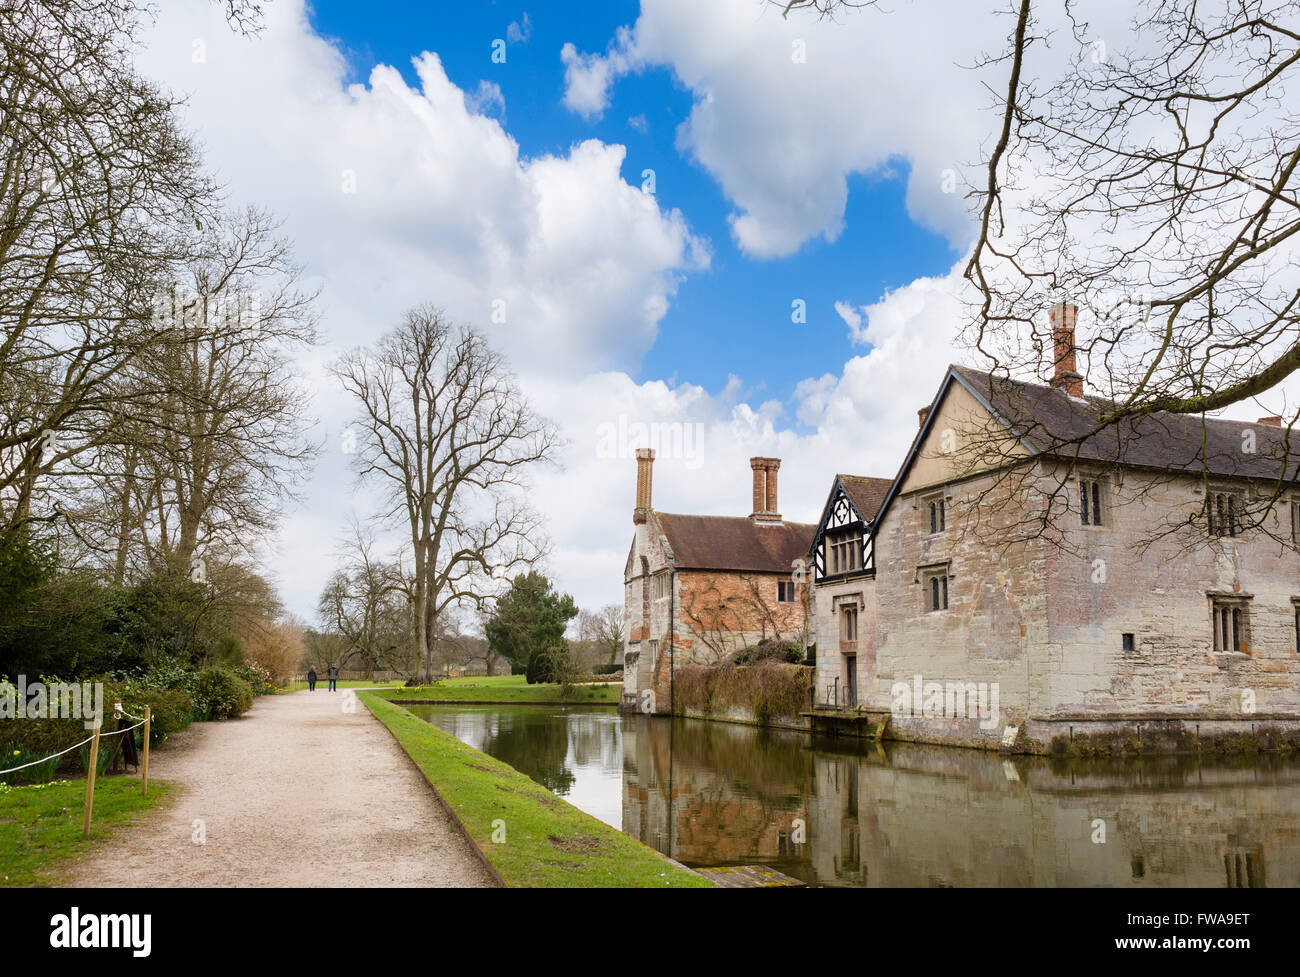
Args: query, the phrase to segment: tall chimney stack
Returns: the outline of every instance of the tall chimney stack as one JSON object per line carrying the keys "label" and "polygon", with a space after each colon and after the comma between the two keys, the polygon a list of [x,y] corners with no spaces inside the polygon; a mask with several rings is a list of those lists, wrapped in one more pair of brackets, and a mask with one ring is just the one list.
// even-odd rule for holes
{"label": "tall chimney stack", "polygon": [[777,507],[778,494],[778,473],[781,463],[780,459],[772,458],[757,457],[749,459],[753,475],[753,510],[751,520],[766,522],[781,522],[781,517]]}
{"label": "tall chimney stack", "polygon": [[750,463],[752,471],[752,499],[753,505],[751,518],[758,518],[766,511],[766,482],[765,459],[755,457],[750,459]]}
{"label": "tall chimney stack", "polygon": [[647,522],[649,511],[652,505],[652,468],[655,457],[655,450],[646,448],[636,450],[637,470],[636,495],[636,506],[634,512],[634,524],[643,524]]}
{"label": "tall chimney stack", "polygon": [[1076,368],[1076,342],[1075,333],[1077,318],[1077,305],[1063,302],[1055,305],[1049,310],[1054,346],[1054,373],[1050,384],[1053,388],[1064,389],[1070,397],[1083,398],[1083,378]]}
{"label": "tall chimney stack", "polygon": [[780,459],[766,459],[766,515],[773,520],[779,521],[781,517],[778,506],[778,473],[781,463]]}

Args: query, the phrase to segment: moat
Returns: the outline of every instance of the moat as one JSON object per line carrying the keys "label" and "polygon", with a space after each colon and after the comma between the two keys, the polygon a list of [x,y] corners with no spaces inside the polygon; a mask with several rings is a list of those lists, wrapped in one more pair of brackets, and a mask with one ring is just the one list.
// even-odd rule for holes
{"label": "moat", "polygon": [[530,776],[572,804],[691,867],[764,864],[815,886],[914,886],[1300,887],[1300,759],[1263,755],[1209,758],[1180,756],[1105,761],[996,755],[964,749],[817,738],[805,733],[708,722],[623,715],[603,707],[411,706],[411,712]]}

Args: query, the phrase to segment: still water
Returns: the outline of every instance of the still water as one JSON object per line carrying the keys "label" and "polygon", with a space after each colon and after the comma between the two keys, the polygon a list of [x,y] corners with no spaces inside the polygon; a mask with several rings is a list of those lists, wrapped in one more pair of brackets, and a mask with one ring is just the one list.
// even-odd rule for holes
{"label": "still water", "polygon": [[521,771],[576,806],[689,866],[764,864],[817,886],[917,886],[1300,887],[1300,761],[1270,757],[1202,759],[1175,756],[1124,762],[999,756],[954,748],[813,739],[808,734],[700,721],[617,715],[611,708],[410,706],[413,713]]}

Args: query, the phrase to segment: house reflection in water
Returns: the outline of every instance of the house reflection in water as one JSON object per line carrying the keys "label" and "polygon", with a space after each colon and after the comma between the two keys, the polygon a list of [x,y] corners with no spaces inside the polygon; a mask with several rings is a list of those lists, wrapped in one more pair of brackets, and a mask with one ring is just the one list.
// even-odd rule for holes
{"label": "house reflection in water", "polygon": [[1300,885],[1300,763],[1272,757],[1226,758],[1161,757],[1130,761],[1055,760],[948,748],[809,740],[806,734],[705,722],[623,716],[622,830],[688,865],[764,864],[814,884],[833,886],[924,886],[1290,887]]}

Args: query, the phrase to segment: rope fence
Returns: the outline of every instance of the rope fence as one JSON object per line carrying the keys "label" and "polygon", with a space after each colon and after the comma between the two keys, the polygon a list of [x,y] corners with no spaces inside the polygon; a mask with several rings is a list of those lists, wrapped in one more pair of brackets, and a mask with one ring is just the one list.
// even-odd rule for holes
{"label": "rope fence", "polygon": [[114,720],[124,716],[131,720],[137,720],[135,724],[106,733],[102,733],[102,716],[89,738],[54,754],[10,769],[0,770],[0,777],[49,762],[89,743],[91,747],[87,770],[87,779],[83,823],[83,834],[89,836],[93,810],[94,790],[97,773],[100,738],[121,736],[143,727],[143,747],[140,764],[141,778],[141,794],[147,796],[151,725],[151,707],[146,705],[143,717],[136,716],[123,709],[120,703],[116,703],[114,709]]}

